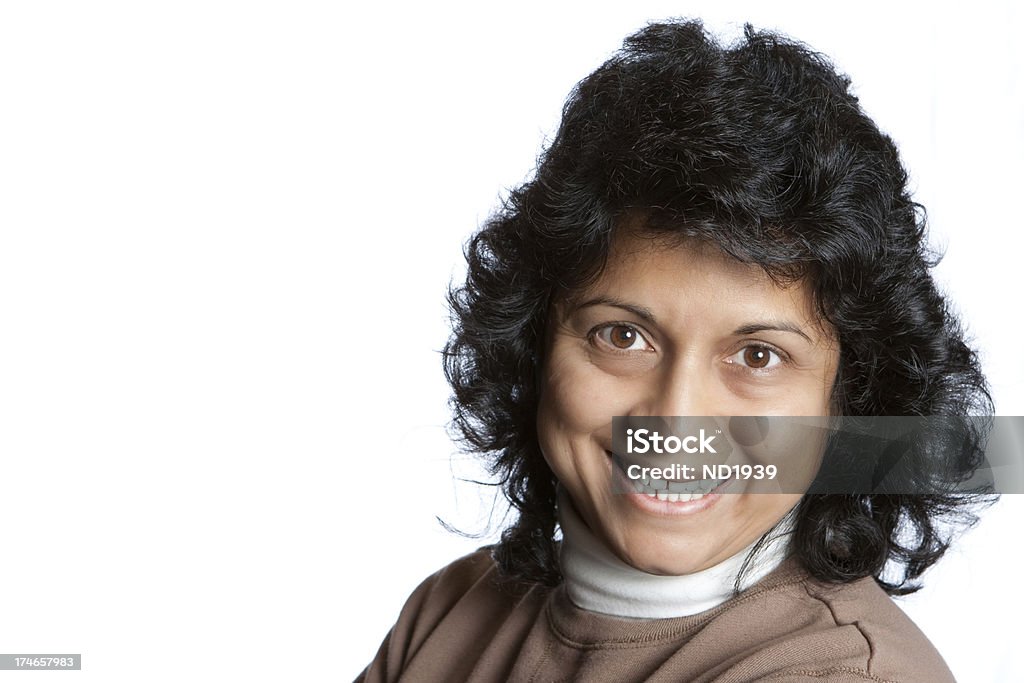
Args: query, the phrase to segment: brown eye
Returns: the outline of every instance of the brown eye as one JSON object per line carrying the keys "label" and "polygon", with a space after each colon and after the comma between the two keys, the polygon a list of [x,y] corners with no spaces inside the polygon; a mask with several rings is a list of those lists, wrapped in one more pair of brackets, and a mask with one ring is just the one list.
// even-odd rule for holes
{"label": "brown eye", "polygon": [[771,359],[771,352],[767,349],[763,347],[749,347],[744,350],[744,360],[746,365],[755,368],[762,368],[767,367]]}
{"label": "brown eye", "polygon": [[612,344],[619,348],[624,349],[630,348],[635,342],[638,336],[636,330],[628,327],[619,325],[611,328],[610,336]]}
{"label": "brown eye", "polygon": [[732,362],[753,369],[767,369],[775,366],[782,362],[778,354],[769,347],[757,345],[752,345],[746,347],[732,357],[728,362]]}
{"label": "brown eye", "polygon": [[642,334],[634,327],[622,324],[606,326],[598,330],[596,335],[601,341],[617,350],[626,351],[638,351],[650,348]]}

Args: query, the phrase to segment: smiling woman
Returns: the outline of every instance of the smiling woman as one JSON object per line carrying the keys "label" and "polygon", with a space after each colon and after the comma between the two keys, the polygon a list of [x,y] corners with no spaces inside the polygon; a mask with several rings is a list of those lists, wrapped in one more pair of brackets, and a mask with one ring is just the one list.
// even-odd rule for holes
{"label": "smiling woman", "polygon": [[540,393],[537,428],[541,450],[559,483],[565,488],[588,527],[626,564],[659,575],[691,574],[712,567],[754,543],[798,503],[799,494],[741,495],[711,492],[697,500],[663,502],[641,494],[621,495],[613,484],[611,416],[828,415],[839,353],[833,333],[816,318],[809,291],[802,282],[780,287],[757,266],[741,263],[704,243],[674,244],[627,229],[617,231],[607,264],[597,281],[568,301],[556,300],[549,322]]}
{"label": "smiling woman", "polygon": [[[518,516],[497,545],[471,554],[423,581],[361,679],[368,681],[526,680],[847,681],[952,681],[941,656],[888,596],[913,591],[948,546],[957,522],[970,522],[970,498],[952,495],[808,494],[810,479],[774,494],[756,493],[734,474],[689,485],[652,478],[626,485],[613,443],[616,417],[962,415],[993,412],[984,376],[931,277],[922,212],[906,190],[907,177],[893,144],[861,110],[848,84],[823,57],[796,43],[748,28],[740,44],[723,48],[694,21],[652,25],[626,40],[624,49],[578,85],[564,109],[561,127],[535,174],[469,242],[467,281],[450,295],[456,326],[445,355],[457,427],[469,448],[484,455]],[[826,445],[811,440],[806,461],[817,463]]]}

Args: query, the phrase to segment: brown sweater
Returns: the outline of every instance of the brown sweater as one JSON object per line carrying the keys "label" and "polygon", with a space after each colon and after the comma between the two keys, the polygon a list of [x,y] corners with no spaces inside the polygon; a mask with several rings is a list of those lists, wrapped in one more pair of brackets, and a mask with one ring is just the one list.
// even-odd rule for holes
{"label": "brown sweater", "polygon": [[946,683],[954,678],[928,639],[870,577],[842,586],[825,586],[812,579],[791,558],[752,587],[715,608],[693,616],[650,620],[620,618],[579,609],[568,600],[563,587],[497,584],[495,565],[484,548],[447,566],[424,581],[410,597],[374,659],[357,680],[367,683],[406,681],[421,683],[460,681],[673,681],[701,682],[780,681],[884,681]]}

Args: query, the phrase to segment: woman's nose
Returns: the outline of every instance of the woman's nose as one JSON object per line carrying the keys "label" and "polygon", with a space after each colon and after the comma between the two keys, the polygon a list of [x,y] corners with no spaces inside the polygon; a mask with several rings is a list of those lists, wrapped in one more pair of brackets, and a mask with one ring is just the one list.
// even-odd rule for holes
{"label": "woman's nose", "polygon": [[680,360],[665,367],[652,378],[645,392],[645,399],[641,408],[647,415],[668,417],[677,416],[709,416],[718,414],[712,404],[713,393],[712,382],[708,371],[698,367],[696,363],[684,359]]}

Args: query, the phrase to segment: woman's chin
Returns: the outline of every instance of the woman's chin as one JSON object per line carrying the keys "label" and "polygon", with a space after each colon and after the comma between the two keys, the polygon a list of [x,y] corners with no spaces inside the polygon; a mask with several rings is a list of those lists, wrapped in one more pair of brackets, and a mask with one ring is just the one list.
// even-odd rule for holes
{"label": "woman's chin", "polygon": [[680,552],[676,549],[671,550],[653,551],[657,546],[650,544],[646,544],[641,547],[627,547],[619,549],[614,549],[616,555],[625,563],[634,568],[650,574],[664,576],[681,576],[695,573],[714,565],[719,561],[693,549],[688,552]]}

